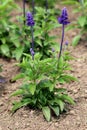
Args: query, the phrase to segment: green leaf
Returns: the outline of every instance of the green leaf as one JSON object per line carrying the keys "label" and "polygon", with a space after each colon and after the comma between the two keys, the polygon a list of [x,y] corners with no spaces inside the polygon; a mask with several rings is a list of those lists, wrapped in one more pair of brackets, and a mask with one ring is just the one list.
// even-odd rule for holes
{"label": "green leaf", "polygon": [[49,80],[44,80],[44,87],[48,87],[50,92],[53,91],[54,87],[54,84]]}
{"label": "green leaf", "polygon": [[63,98],[63,100],[68,102],[69,103],[74,105],[75,103],[71,97],[67,95],[63,94],[61,97],[62,100]]}
{"label": "green leaf", "polygon": [[78,81],[78,79],[71,75],[62,75],[60,78],[66,82],[74,81]]}
{"label": "green leaf", "polygon": [[34,57],[36,59],[34,60],[39,60],[41,58],[41,54],[37,53],[36,53]]}
{"label": "green leaf", "polygon": [[65,82],[65,80],[61,77],[59,77],[58,81],[60,82],[58,83],[64,84]]}
{"label": "green leaf", "polygon": [[62,93],[66,92],[66,89],[64,88],[55,88],[54,91],[58,93]]}
{"label": "green leaf", "polygon": [[1,46],[1,50],[4,55],[9,56],[10,55],[9,50],[9,48],[7,44],[2,44]]}
{"label": "green leaf", "polygon": [[39,29],[37,30],[35,30],[34,35],[34,37],[39,37],[41,35],[41,31],[43,30]]}
{"label": "green leaf", "polygon": [[73,40],[72,45],[75,46],[77,45],[81,37],[81,35],[76,35],[78,36],[75,36]]}
{"label": "green leaf", "polygon": [[23,53],[23,48],[24,50],[23,46],[16,48],[14,52],[13,50],[13,57],[17,58],[15,59],[18,60],[21,58],[21,57]]}
{"label": "green leaf", "polygon": [[13,82],[17,80],[25,77],[25,74],[23,73],[21,73],[17,75],[13,78],[10,80]]}
{"label": "green leaf", "polygon": [[62,56],[59,58],[59,68],[62,68],[64,64],[64,60]]}
{"label": "green leaf", "polygon": [[50,121],[51,117],[50,108],[48,107],[43,107],[42,110],[43,114],[47,121]]}
{"label": "green leaf", "polygon": [[15,102],[12,109],[12,113],[13,113],[20,108],[29,104],[30,102],[30,101],[25,99],[25,101],[24,99],[22,103],[22,101],[18,102]]}
{"label": "green leaf", "polygon": [[4,45],[6,43],[6,39],[4,38],[0,38],[0,39]]}
{"label": "green leaf", "polygon": [[57,103],[59,105],[61,112],[64,110],[64,102],[63,101],[59,99],[55,99],[55,103]]}
{"label": "green leaf", "polygon": [[30,83],[29,86],[29,90],[32,95],[34,95],[36,89],[36,85],[32,83]]}
{"label": "green leaf", "polygon": [[59,107],[54,106],[50,106],[53,111],[57,117],[58,116],[59,116],[60,113],[59,108]]}
{"label": "green leaf", "polygon": [[12,93],[10,97],[15,96],[21,95],[25,93],[24,92],[22,89],[20,89],[18,90],[13,93]]}
{"label": "green leaf", "polygon": [[84,26],[86,22],[87,16],[81,16],[78,18],[78,22],[82,28]]}
{"label": "green leaf", "polygon": [[71,30],[75,28],[75,26],[74,25],[70,25],[66,27],[65,31]]}
{"label": "green leaf", "polygon": [[42,43],[40,39],[36,39],[35,42],[42,47]]}

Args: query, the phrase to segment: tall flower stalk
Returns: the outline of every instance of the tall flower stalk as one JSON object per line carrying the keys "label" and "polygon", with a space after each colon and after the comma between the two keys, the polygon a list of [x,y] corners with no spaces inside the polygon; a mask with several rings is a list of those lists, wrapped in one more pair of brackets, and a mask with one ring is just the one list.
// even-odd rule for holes
{"label": "tall flower stalk", "polygon": [[60,46],[59,59],[60,59],[62,53],[63,43],[64,39],[64,35],[65,25],[69,24],[70,23],[68,19],[68,15],[66,7],[64,7],[62,11],[61,15],[58,19],[58,21],[61,25],[62,23],[62,36]]}
{"label": "tall flower stalk", "polygon": [[32,40],[31,45],[30,52],[32,56],[33,61],[34,59],[34,38],[33,27],[35,23],[33,19],[33,17],[32,13],[28,12],[26,14],[26,22],[27,26],[30,26],[31,30]]}
{"label": "tall flower stalk", "polygon": [[48,9],[48,0],[45,1],[46,13]]}

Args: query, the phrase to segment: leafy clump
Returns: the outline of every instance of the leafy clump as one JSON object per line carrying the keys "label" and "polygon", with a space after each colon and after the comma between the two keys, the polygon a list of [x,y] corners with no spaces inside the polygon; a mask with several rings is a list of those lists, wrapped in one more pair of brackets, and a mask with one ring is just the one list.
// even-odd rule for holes
{"label": "leafy clump", "polygon": [[71,104],[75,104],[74,103],[73,99],[69,96],[68,95],[65,88],[58,88],[57,85],[59,83],[69,82],[72,80],[76,80],[74,77],[67,74],[65,74],[65,71],[69,69],[69,65],[66,61],[65,62],[63,57],[61,57],[59,63],[57,58],[47,58],[43,60],[40,60],[41,56],[38,54],[36,54],[33,61],[32,58],[30,55],[26,55],[26,56],[21,63],[17,65],[20,66],[22,70],[23,71],[12,80],[16,80],[22,78],[24,79],[23,85],[20,88],[20,89],[13,93],[11,96],[17,96],[19,95],[23,98],[18,102],[14,102],[13,105],[12,112],[14,112],[18,109],[24,106],[28,106],[32,108],[37,108],[41,110],[42,110],[43,114],[48,122],[51,118],[51,111],[53,111],[57,117],[58,115],[64,111],[66,105],[66,101],[67,102]]}

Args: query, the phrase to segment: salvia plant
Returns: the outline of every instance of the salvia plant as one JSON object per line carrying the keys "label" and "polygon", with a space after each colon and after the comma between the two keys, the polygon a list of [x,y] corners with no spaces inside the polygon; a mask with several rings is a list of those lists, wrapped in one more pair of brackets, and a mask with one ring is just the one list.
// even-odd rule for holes
{"label": "salvia plant", "polygon": [[87,24],[87,1],[85,0],[77,0],[79,1],[75,0],[65,0],[67,1],[63,2],[64,4],[75,5],[75,7],[73,11],[75,12],[73,13],[78,13],[82,14],[78,16],[77,20],[73,22],[74,23],[67,28],[68,29],[77,29],[75,28],[79,29],[79,33],[75,36],[72,42],[72,45],[75,46],[79,43],[80,40],[84,37],[86,41]]}
{"label": "salvia plant", "polygon": [[[23,54],[25,55],[21,63],[18,64],[18,65],[22,70],[20,74],[13,78],[13,81],[22,78],[23,80],[23,82],[19,89],[12,94],[11,96],[21,96],[21,98],[19,101],[15,101],[13,104],[12,112],[14,113],[15,111],[24,106],[27,106],[34,109],[38,109],[42,110],[43,114],[47,121],[49,121],[51,120],[52,112],[57,116],[58,116],[65,110],[66,106],[67,103],[74,104],[75,104],[73,100],[67,93],[66,89],[64,88],[59,88],[58,85],[60,83],[64,84],[63,83],[72,81],[77,79],[67,73],[71,68],[68,62],[69,59],[68,58],[66,53],[63,53],[63,48],[64,33],[65,25],[69,24],[68,16],[66,8],[63,8],[61,15],[58,19],[59,23],[62,24],[63,28],[62,32],[63,32],[62,36],[62,40],[60,46],[60,50],[59,55],[53,48],[52,51],[53,55],[49,58],[46,58],[41,60],[42,55],[41,54],[34,51],[32,47],[30,48],[31,54],[32,55],[27,54]],[[28,18],[26,22],[29,27],[33,25],[35,26],[36,22],[35,21],[35,25],[33,22],[32,16],[29,12],[28,14]],[[66,43],[64,45],[65,46],[69,45],[68,44],[67,40]],[[34,42],[35,44],[35,40],[34,38]],[[34,47],[35,49],[35,45],[34,43]],[[32,57],[33,54],[33,59]]]}

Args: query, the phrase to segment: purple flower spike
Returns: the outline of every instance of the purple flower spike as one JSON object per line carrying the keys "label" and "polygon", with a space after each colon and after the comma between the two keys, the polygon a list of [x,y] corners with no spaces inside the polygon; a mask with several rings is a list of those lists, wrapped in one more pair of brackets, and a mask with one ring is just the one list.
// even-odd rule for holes
{"label": "purple flower spike", "polygon": [[61,15],[58,19],[58,22],[61,24],[66,25],[70,23],[68,19],[68,15],[66,7],[64,7],[62,11]]}
{"label": "purple flower spike", "polygon": [[30,48],[30,52],[33,57],[35,53],[34,52],[32,48]]}
{"label": "purple flower spike", "polygon": [[35,22],[34,22],[32,13],[28,12],[26,14],[26,22],[27,26],[34,26]]}

